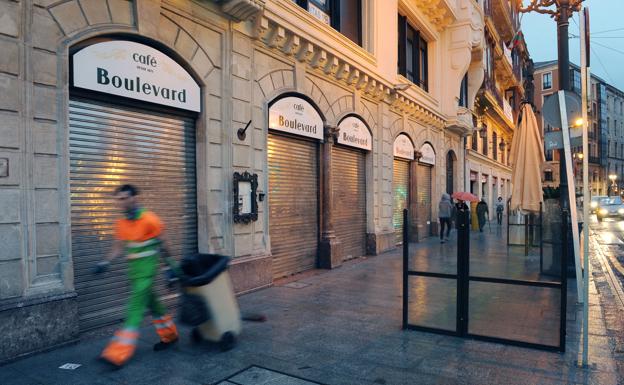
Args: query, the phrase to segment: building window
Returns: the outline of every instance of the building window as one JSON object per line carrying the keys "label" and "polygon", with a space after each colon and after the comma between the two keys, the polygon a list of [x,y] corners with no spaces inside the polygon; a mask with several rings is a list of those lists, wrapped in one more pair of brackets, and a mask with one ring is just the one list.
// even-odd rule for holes
{"label": "building window", "polygon": [[329,25],[360,46],[362,43],[361,0],[293,0],[300,6],[305,9],[322,22]]}
{"label": "building window", "polygon": [[428,92],[428,44],[419,31],[409,24],[405,16],[398,15],[398,34],[399,38],[398,47],[398,72],[409,80]]}
{"label": "building window", "polygon": [[550,72],[542,75],[542,89],[551,89],[552,87],[552,73]]}
{"label": "building window", "polygon": [[552,161],[553,159],[553,150],[547,150],[545,154],[545,157],[546,161]]}
{"label": "building window", "polygon": [[482,154],[486,156],[488,155],[488,145],[487,128],[484,124],[482,130],[483,130],[482,143]]}
{"label": "building window", "polygon": [[612,153],[611,155],[611,141],[608,141],[607,150],[607,156],[610,157],[611,157]]}
{"label": "building window", "polygon": [[579,93],[581,93],[581,83],[580,72],[575,69],[571,69],[570,72],[570,76],[572,88],[572,91]]}
{"label": "building window", "polygon": [[546,170],[544,173],[544,180],[548,182],[552,182],[553,180],[553,174],[551,170]]}
{"label": "building window", "polygon": [[460,88],[459,102],[459,106],[468,108],[468,76],[469,75],[465,74],[462,80]]}
{"label": "building window", "polygon": [[492,48],[490,44],[486,42],[484,53],[484,61],[486,65],[485,72],[486,78],[493,78],[494,68],[492,50]]}
{"label": "building window", "polygon": [[497,133],[495,132],[493,132],[492,141],[493,145],[492,150],[493,159],[496,161],[498,157],[498,148],[497,141],[498,143]]}
{"label": "building window", "polygon": [[471,149],[475,151],[478,151],[478,134],[477,130],[474,130],[472,134],[471,143]]}

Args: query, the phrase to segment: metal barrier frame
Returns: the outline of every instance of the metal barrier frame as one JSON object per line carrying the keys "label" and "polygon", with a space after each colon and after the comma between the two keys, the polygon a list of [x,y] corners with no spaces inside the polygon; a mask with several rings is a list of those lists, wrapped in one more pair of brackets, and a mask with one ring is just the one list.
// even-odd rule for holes
{"label": "metal barrier frame", "polygon": [[[426,272],[409,270],[409,219],[408,210],[404,208],[403,217],[404,222],[403,241],[403,305],[402,314],[403,329],[408,329],[469,338],[479,340],[542,350],[565,352],[566,340],[567,306],[567,247],[562,247],[561,270],[561,282],[554,282],[471,276],[469,272],[470,254],[470,228],[469,213],[457,212],[458,232],[457,259],[457,274],[450,274]],[[522,286],[551,288],[560,290],[560,311],[559,344],[556,346],[476,334],[468,332],[469,312],[469,290],[470,282],[482,282]],[[410,324],[408,319],[409,309],[409,276],[417,276],[447,279],[455,279],[457,284],[456,323],[456,330],[449,330]],[[562,244],[567,246],[567,237],[568,215],[567,211],[562,211]]]}

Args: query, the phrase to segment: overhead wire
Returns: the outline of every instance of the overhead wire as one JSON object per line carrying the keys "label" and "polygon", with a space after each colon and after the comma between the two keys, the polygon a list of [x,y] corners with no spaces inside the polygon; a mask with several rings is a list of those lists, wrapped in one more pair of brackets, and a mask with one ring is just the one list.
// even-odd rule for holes
{"label": "overhead wire", "polygon": [[[615,50],[612,48],[604,45],[597,42],[593,41],[593,38],[590,38],[590,49],[593,54],[598,61],[604,71],[607,78],[612,84],[616,84],[615,83],[606,68],[600,57],[592,45],[594,44],[610,49]],[[575,19],[574,15],[571,17],[576,26],[580,29],[579,25]],[[601,31],[604,32],[611,32],[615,30],[613,30]],[[624,52],[616,50],[614,51],[624,54]],[[578,38],[581,36],[572,35],[576,38]],[[624,28],[620,29],[624,30]],[[590,35],[591,37],[591,32]]]}

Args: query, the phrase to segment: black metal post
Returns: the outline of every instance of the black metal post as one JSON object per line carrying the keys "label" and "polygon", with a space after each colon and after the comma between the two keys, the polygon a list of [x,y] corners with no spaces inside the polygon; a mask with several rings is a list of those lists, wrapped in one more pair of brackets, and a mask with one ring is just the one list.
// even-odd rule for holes
{"label": "black metal post", "polygon": [[509,239],[510,221],[510,203],[508,200],[507,205],[507,246],[511,245],[510,244]]}
{"label": "black metal post", "polygon": [[562,240],[564,247],[562,247],[561,266],[561,286],[560,333],[560,344],[559,349],[561,352],[565,352],[566,338],[567,308],[567,274],[568,276],[567,268],[568,250],[567,246],[568,240],[568,213],[566,210],[562,210]]}
{"label": "black metal post", "polygon": [[409,235],[408,210],[404,208],[403,213],[403,312],[402,325],[403,329],[406,329],[408,324],[408,311],[409,297],[408,299],[409,291],[408,283],[409,255]]}
{"label": "black metal post", "polygon": [[458,211],[457,216],[458,221],[457,230],[457,266],[458,270],[457,291],[457,314],[456,327],[458,335],[465,336],[468,332],[469,290],[469,244],[470,240],[469,236],[470,232],[469,228],[470,222],[470,213],[466,211]]}
{"label": "black metal post", "polygon": [[543,262],[543,212],[543,204],[544,203],[540,202],[540,208],[539,227],[539,231],[540,237],[539,241],[540,247],[540,272]]}

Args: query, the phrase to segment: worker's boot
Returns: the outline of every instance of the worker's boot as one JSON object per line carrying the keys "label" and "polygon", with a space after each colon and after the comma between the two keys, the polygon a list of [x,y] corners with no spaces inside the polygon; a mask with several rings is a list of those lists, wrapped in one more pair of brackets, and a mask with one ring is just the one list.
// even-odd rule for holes
{"label": "worker's boot", "polygon": [[123,366],[133,355],[135,351],[138,337],[138,331],[131,329],[122,329],[117,331],[112,339],[102,353],[100,357],[109,363],[118,367]]}
{"label": "worker's boot", "polygon": [[164,315],[164,316],[156,318],[152,321],[160,338],[160,342],[154,345],[154,350],[159,351],[167,348],[173,344],[178,341],[178,334],[177,329],[170,315]]}

